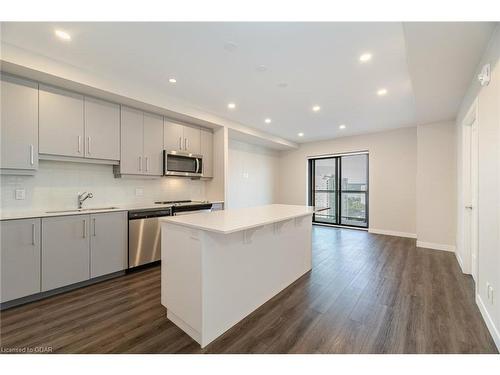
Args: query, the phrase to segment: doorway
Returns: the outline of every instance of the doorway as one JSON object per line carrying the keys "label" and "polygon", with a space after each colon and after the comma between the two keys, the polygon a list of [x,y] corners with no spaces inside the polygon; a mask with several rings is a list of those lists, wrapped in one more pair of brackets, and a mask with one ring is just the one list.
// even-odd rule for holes
{"label": "doorway", "polygon": [[477,285],[478,267],[478,150],[478,129],[477,106],[477,99],[473,104],[462,122],[463,146],[463,206],[462,210],[463,214],[463,232],[464,256],[463,263],[465,273],[470,273]]}
{"label": "doorway", "polygon": [[313,223],[363,228],[368,228],[368,153],[361,153],[319,157],[309,159],[309,204],[319,209],[313,216]]}

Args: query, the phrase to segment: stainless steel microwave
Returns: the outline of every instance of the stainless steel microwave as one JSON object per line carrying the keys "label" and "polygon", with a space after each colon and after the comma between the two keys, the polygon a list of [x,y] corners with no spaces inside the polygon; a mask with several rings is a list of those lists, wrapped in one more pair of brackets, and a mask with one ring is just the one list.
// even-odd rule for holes
{"label": "stainless steel microwave", "polygon": [[175,151],[169,151],[163,150],[163,174],[166,176],[198,177],[202,177],[202,171],[203,163],[202,156],[188,153],[183,153]]}

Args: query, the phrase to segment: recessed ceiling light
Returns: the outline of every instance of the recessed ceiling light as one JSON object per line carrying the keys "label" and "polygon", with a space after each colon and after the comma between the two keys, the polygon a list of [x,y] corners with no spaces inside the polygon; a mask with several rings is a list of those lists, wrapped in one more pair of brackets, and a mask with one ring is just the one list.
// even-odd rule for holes
{"label": "recessed ceiling light", "polygon": [[267,118],[263,121],[267,124],[270,124],[271,123],[271,119],[269,118]]}
{"label": "recessed ceiling light", "polygon": [[263,72],[267,71],[267,67],[264,65],[260,65],[256,67],[256,71],[259,72]]}
{"label": "recessed ceiling light", "polygon": [[236,106],[235,103],[228,103],[227,107],[230,109],[235,109]]}
{"label": "recessed ceiling light", "polygon": [[339,129],[343,130],[344,128],[345,130],[346,126],[345,124],[341,124],[340,126],[339,124]]}
{"label": "recessed ceiling light", "polygon": [[312,107],[312,110],[315,112],[317,112],[322,108],[318,105],[316,105]]}
{"label": "recessed ceiling light", "polygon": [[377,92],[378,97],[379,96],[383,96],[387,94],[387,89],[383,88],[381,90],[380,88]]}
{"label": "recessed ceiling light", "polygon": [[372,54],[370,53],[366,53],[362,54],[359,58],[359,61],[363,63],[370,61],[372,58]]}
{"label": "recessed ceiling light", "polygon": [[173,84],[175,84],[177,82],[175,78],[169,78],[169,82]]}
{"label": "recessed ceiling light", "polygon": [[61,39],[62,40],[66,41],[70,41],[71,39],[71,35],[68,33],[62,30],[55,30],[55,35]]}
{"label": "recessed ceiling light", "polygon": [[303,137],[304,135],[304,133],[303,132],[299,132],[298,135],[299,137]]}
{"label": "recessed ceiling light", "polygon": [[280,88],[286,88],[288,87],[288,83],[284,82],[281,82],[276,85]]}
{"label": "recessed ceiling light", "polygon": [[229,52],[234,52],[238,47],[236,43],[229,41],[227,41],[224,45],[224,49]]}

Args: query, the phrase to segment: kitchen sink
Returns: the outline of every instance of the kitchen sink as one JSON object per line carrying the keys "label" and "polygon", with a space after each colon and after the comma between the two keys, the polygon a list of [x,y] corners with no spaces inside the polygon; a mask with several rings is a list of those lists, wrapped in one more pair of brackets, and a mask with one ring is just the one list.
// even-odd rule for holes
{"label": "kitchen sink", "polygon": [[50,214],[53,213],[61,213],[80,212],[92,211],[107,210],[118,209],[118,207],[98,207],[94,208],[90,208],[74,209],[61,210],[51,211],[47,211],[45,212]]}

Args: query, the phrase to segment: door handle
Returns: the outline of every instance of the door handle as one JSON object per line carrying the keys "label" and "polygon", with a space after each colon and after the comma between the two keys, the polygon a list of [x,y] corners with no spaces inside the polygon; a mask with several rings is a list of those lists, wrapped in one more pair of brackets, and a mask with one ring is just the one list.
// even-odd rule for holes
{"label": "door handle", "polygon": [[31,144],[29,145],[30,151],[30,163],[33,167],[34,163],[34,148],[33,144]]}
{"label": "door handle", "polygon": [[473,209],[473,206],[471,205],[469,205],[464,207],[467,209]]}
{"label": "door handle", "polygon": [[93,235],[95,238],[96,234],[96,220],[97,219],[93,218]]}
{"label": "door handle", "polygon": [[36,230],[35,223],[32,223],[32,245],[36,245],[35,238],[36,234]]}
{"label": "door handle", "polygon": [[195,158],[196,164],[196,173],[200,173],[201,171],[200,172],[199,159],[197,158]]}
{"label": "door handle", "polygon": [[86,219],[83,219],[83,238],[86,238]]}
{"label": "door handle", "polygon": [[137,170],[142,171],[142,156],[139,156],[139,169]]}
{"label": "door handle", "polygon": [[81,153],[81,136],[78,136],[78,153]]}

